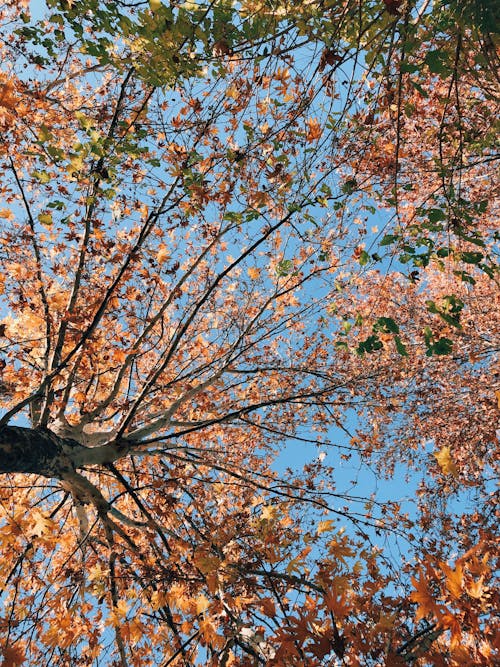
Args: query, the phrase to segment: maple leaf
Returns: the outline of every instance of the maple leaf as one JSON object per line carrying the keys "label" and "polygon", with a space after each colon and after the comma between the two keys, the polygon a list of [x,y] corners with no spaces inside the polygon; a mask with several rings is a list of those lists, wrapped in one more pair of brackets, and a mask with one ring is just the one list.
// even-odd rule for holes
{"label": "maple leaf", "polygon": [[267,505],[262,508],[260,516],[262,520],[272,521],[276,520],[279,516],[279,508],[274,505]]}
{"label": "maple leaf", "polygon": [[444,446],[434,455],[443,473],[447,475],[449,474],[454,477],[458,477],[458,469],[452,458],[449,446]]}
{"label": "maple leaf", "polygon": [[30,530],[30,534],[34,537],[36,536],[41,537],[53,531],[54,527],[54,522],[51,518],[46,516],[42,512],[38,512],[34,513],[35,521]]}
{"label": "maple leaf", "polygon": [[0,106],[5,108],[11,110],[15,109],[18,103],[17,96],[16,98],[14,85],[11,81],[7,81],[0,84]]}
{"label": "maple leaf", "polygon": [[416,613],[416,620],[422,619],[429,615],[437,616],[441,615],[442,607],[438,605],[431,590],[423,572],[420,570],[418,579],[414,577],[411,579],[414,589],[410,594],[410,599],[418,605]]}
{"label": "maple leaf", "polygon": [[333,520],[323,520],[325,521],[320,521],[317,526],[316,531],[317,535],[320,535],[325,532],[332,530],[335,525],[335,521]]}
{"label": "maple leaf", "polygon": [[445,584],[447,589],[455,599],[459,599],[463,593],[464,585],[464,570],[462,565],[459,562],[454,569],[445,563],[443,561],[440,566],[446,577]]}
{"label": "maple leaf", "polygon": [[308,119],[306,125],[307,125],[306,140],[309,142],[313,142],[321,137],[323,133],[323,129],[321,125],[317,119],[313,118]]}
{"label": "maple leaf", "polygon": [[252,280],[258,280],[260,276],[260,269],[257,267],[250,267],[246,270],[249,276]]}
{"label": "maple leaf", "polygon": [[2,667],[19,667],[25,663],[25,652],[21,647],[17,646],[5,646],[2,650],[1,654],[3,659],[2,663]]}

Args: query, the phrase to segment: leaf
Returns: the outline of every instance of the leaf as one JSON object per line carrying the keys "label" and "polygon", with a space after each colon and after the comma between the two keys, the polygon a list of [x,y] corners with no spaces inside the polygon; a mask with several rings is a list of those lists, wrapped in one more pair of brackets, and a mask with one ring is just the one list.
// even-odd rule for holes
{"label": "leaf", "polygon": [[9,110],[13,110],[17,107],[18,102],[17,98],[15,94],[15,87],[12,81],[7,81],[0,84],[0,107],[3,107]]}
{"label": "leaf", "polygon": [[364,266],[368,264],[370,260],[370,256],[366,251],[362,250],[359,257],[358,261],[361,266]]}
{"label": "leaf", "polygon": [[431,208],[427,213],[428,218],[431,223],[435,223],[444,220],[446,220],[447,216],[445,212],[443,210],[435,208]]}
{"label": "leaf", "polygon": [[11,645],[13,646],[4,646],[1,651],[2,657],[3,659],[1,667],[19,667],[25,663],[25,653],[23,649],[19,646]]}
{"label": "leaf", "polygon": [[0,211],[0,218],[2,218],[6,220],[12,220],[16,217],[15,216],[13,212],[10,208],[1,208]]}
{"label": "leaf", "polygon": [[330,519],[331,520],[328,520],[320,521],[317,526],[316,533],[318,535],[320,535],[325,532],[329,531],[333,529],[335,525],[335,521]]}
{"label": "leaf", "polygon": [[435,615],[438,609],[438,606],[422,571],[420,571],[419,580],[413,577],[411,579],[414,589],[410,594],[410,599],[417,604],[417,609],[415,617],[417,621],[424,618],[429,615]]}
{"label": "leaf", "polygon": [[427,352],[429,356],[433,354],[440,355],[447,355],[451,353],[453,348],[453,341],[447,338],[440,338],[430,345]]}
{"label": "leaf", "polygon": [[35,520],[34,524],[31,529],[30,534],[33,537],[41,537],[52,532],[54,529],[54,522],[51,518],[46,516],[41,512],[34,513]]}
{"label": "leaf", "polygon": [[455,464],[451,455],[450,449],[448,446],[444,446],[434,455],[443,473],[446,475],[450,474],[454,477],[458,477],[458,470]]}
{"label": "leaf", "polygon": [[306,123],[307,128],[306,137],[306,141],[313,142],[322,137],[323,130],[322,126],[317,119],[308,119]]}
{"label": "leaf", "polygon": [[40,183],[45,184],[50,182],[51,178],[47,171],[43,170],[37,171],[39,170],[34,170],[32,176],[33,174],[33,178],[37,179]]}
{"label": "leaf", "polygon": [[409,356],[408,351],[406,347],[399,336],[395,336],[394,340],[397,351],[400,355],[405,357]]}
{"label": "leaf", "polygon": [[260,276],[260,269],[256,267],[250,267],[246,270],[249,276],[252,280],[258,280]]}
{"label": "leaf", "polygon": [[463,252],[459,253],[459,258],[464,262],[470,264],[479,264],[482,260],[484,256],[482,253],[469,251],[467,252]]}
{"label": "leaf", "polygon": [[201,614],[206,611],[209,607],[210,603],[208,599],[205,595],[200,595],[196,600],[196,612],[197,614]]}
{"label": "leaf", "polygon": [[40,223],[46,226],[50,227],[53,223],[52,213],[43,213],[38,215],[38,219]]}
{"label": "leaf", "polygon": [[291,271],[293,267],[293,263],[292,260],[291,260],[286,259],[279,262],[276,269],[276,272],[279,277],[286,277]]}
{"label": "leaf", "polygon": [[365,353],[372,353],[379,350],[383,348],[383,344],[380,340],[377,335],[371,335],[366,340],[359,343],[356,350],[359,355],[363,355]]}
{"label": "leaf", "polygon": [[53,136],[52,132],[50,130],[44,123],[42,123],[38,134],[38,139],[43,143],[49,141]]}
{"label": "leaf", "polygon": [[208,574],[217,571],[222,563],[222,560],[218,557],[213,555],[207,554],[202,554],[195,557],[195,563],[197,568],[204,574]]}
{"label": "leaf", "polygon": [[385,246],[390,245],[396,241],[398,240],[398,236],[391,234],[389,234],[384,236],[380,242],[379,246]]}
{"label": "leaf", "polygon": [[157,253],[156,257],[157,263],[162,264],[170,258],[170,253],[165,244],[161,244]]}
{"label": "leaf", "polygon": [[452,597],[458,600],[461,598],[464,586],[464,570],[462,565],[459,562],[454,569],[443,562],[441,564],[441,568],[446,576],[445,582],[446,588],[450,593]]}
{"label": "leaf", "polygon": [[274,505],[267,505],[262,508],[261,515],[261,519],[264,520],[272,521],[276,520],[279,515],[279,509]]}
{"label": "leaf", "polygon": [[399,327],[393,319],[385,317],[379,317],[373,326],[373,331],[376,332],[388,333],[392,333],[399,334]]}
{"label": "leaf", "polygon": [[345,194],[349,195],[351,194],[357,189],[358,185],[356,179],[347,179],[341,186],[341,191]]}
{"label": "leaf", "polygon": [[443,51],[439,50],[434,50],[427,53],[425,57],[425,62],[429,68],[432,73],[440,74],[444,77],[448,74],[450,70],[447,61],[447,56]]}

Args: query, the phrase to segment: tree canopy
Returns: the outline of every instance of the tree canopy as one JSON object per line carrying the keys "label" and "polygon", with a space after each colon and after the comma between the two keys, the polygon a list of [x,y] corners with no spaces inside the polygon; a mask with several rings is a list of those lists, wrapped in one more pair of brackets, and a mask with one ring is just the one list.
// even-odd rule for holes
{"label": "tree canopy", "polygon": [[498,525],[499,308],[496,144],[498,133],[498,32],[492,3],[395,0],[311,0],[307,2],[99,2],[95,0],[6,1],[0,7],[0,159],[3,175],[0,185],[0,652],[5,666],[175,666],[492,665],[498,658]]}

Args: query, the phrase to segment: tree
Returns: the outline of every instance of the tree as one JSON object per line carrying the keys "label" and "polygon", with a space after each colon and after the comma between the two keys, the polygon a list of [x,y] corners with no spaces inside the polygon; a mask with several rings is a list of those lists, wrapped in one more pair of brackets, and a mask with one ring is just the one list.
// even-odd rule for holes
{"label": "tree", "polygon": [[[0,471],[2,475],[1,578],[4,607],[0,627],[4,665],[160,665],[491,664],[495,659],[495,567],[498,380],[493,371],[499,325],[495,244],[491,123],[495,109],[492,29],[487,12],[389,2],[227,4],[83,2],[48,3],[47,19],[32,19],[22,3],[5,3],[0,98],[3,227],[0,235],[1,359]],[[421,480],[410,511],[403,501],[347,491],[338,474],[343,460],[371,466],[379,480],[401,474]],[[307,459],[302,471],[281,470],[275,458],[292,447]],[[395,560],[388,549],[404,549]]]}

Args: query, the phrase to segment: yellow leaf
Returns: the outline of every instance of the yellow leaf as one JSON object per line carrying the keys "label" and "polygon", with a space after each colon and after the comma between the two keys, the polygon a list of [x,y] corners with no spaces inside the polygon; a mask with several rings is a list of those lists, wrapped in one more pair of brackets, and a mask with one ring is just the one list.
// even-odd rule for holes
{"label": "yellow leaf", "polygon": [[35,521],[30,533],[32,537],[37,536],[42,536],[52,531],[54,527],[54,521],[40,512],[37,512],[35,516]]}
{"label": "yellow leaf", "polygon": [[450,449],[448,446],[444,446],[436,453],[434,455],[441,469],[444,474],[450,474],[455,477],[459,476],[458,475],[458,470],[451,456]]}
{"label": "yellow leaf", "polygon": [[329,519],[331,520],[320,521],[318,524],[316,532],[318,536],[319,535],[332,529],[334,525],[334,520]]}
{"label": "yellow leaf", "polygon": [[495,395],[497,399],[497,406],[499,410],[500,408],[500,390],[496,390],[495,393]]}
{"label": "yellow leaf", "polygon": [[226,91],[226,96],[233,99],[238,99],[238,98],[240,94],[237,87],[233,85],[230,85]]}
{"label": "yellow leaf", "polygon": [[160,0],[149,0],[150,8],[152,11],[156,11],[160,8],[162,3],[161,4]]}
{"label": "yellow leaf", "polygon": [[46,226],[51,226],[53,221],[51,213],[43,213],[45,214],[40,214],[38,215],[38,219],[40,223]]}
{"label": "yellow leaf", "polygon": [[277,518],[278,514],[278,508],[272,505],[267,505],[262,508],[261,517],[261,519],[269,520],[273,520]]}
{"label": "yellow leaf", "polygon": [[203,640],[206,644],[214,646],[217,644],[217,640],[216,627],[214,623],[211,619],[204,619],[199,622],[199,630]]}
{"label": "yellow leaf", "polygon": [[117,617],[121,619],[122,619],[126,618],[128,611],[128,605],[126,601],[124,600],[119,600],[115,608],[114,609]]}
{"label": "yellow leaf", "polygon": [[109,573],[107,569],[103,569],[99,563],[89,569],[87,577],[89,582],[94,582],[105,581],[107,578]]}
{"label": "yellow leaf", "polygon": [[200,614],[204,612],[209,607],[210,603],[208,599],[202,593],[196,600],[196,608],[197,614]]}
{"label": "yellow leaf", "polygon": [[158,264],[163,264],[170,256],[170,254],[165,244],[160,244],[158,252],[156,257]]}
{"label": "yellow leaf", "polygon": [[156,611],[162,607],[167,603],[167,597],[165,593],[160,591],[154,591],[151,595],[151,601],[150,599],[152,609]]}

